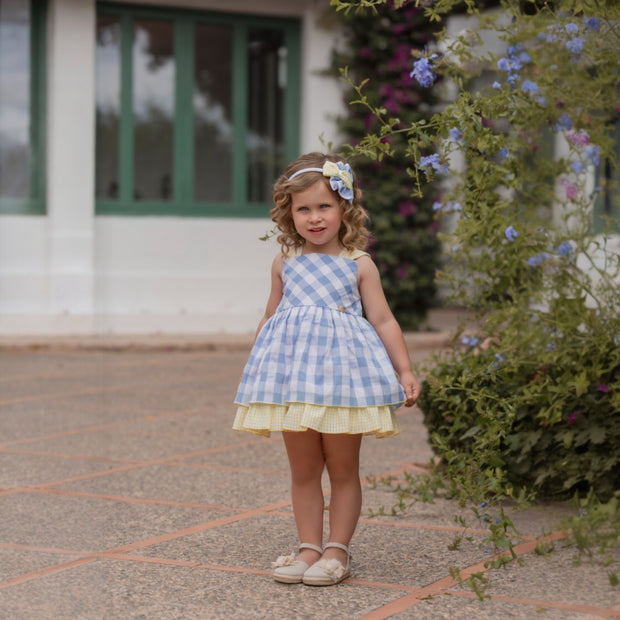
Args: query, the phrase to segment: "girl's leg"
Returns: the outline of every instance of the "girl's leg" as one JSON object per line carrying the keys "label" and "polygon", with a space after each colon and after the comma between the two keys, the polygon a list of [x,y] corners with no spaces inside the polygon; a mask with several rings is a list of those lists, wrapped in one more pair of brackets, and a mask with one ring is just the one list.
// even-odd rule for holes
{"label": "girl's leg", "polygon": [[[330,530],[329,541],[338,542],[348,546],[358,523],[362,504],[362,494],[359,473],[359,457],[362,439],[362,435],[336,434],[323,434],[322,439],[326,465],[330,480],[331,488],[331,494],[329,516]],[[346,552],[337,548],[327,548],[323,557],[328,558],[336,558],[346,565]]]}
{"label": "girl's leg", "polygon": [[[321,435],[315,431],[310,430],[302,432],[282,432],[289,461],[291,473],[291,491],[293,510],[300,542],[314,544],[322,548],[324,499],[321,483],[321,478],[325,463],[321,439]],[[317,561],[320,556],[316,551],[303,549],[297,557],[309,565]]]}

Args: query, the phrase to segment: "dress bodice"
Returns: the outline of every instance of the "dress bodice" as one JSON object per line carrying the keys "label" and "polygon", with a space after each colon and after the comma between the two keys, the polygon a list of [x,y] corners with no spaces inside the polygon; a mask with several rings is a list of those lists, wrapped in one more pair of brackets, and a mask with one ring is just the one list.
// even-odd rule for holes
{"label": "dress bodice", "polygon": [[283,296],[276,312],[290,309],[292,307],[309,306],[328,308],[338,311],[361,316],[362,308],[358,284],[358,273],[356,261],[350,258],[316,253],[287,258],[283,263],[282,275],[283,287]]}

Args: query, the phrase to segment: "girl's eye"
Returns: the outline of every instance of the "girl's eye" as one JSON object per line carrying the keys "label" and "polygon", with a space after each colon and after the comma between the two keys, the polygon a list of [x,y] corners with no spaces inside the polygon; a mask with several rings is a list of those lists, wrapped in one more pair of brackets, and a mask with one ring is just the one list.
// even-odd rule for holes
{"label": "girl's eye", "polygon": [[307,211],[308,209],[308,208],[304,206],[301,206],[296,209],[298,212]]}
{"label": "girl's eye", "polygon": [[322,203],[321,208],[328,208],[332,206],[329,204],[323,204]]}

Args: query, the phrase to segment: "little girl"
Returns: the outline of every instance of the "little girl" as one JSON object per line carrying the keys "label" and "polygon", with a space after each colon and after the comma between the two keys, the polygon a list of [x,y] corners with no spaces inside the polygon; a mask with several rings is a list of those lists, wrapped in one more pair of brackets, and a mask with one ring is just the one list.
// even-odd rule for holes
{"label": "little girl", "polygon": [[[291,471],[293,510],[300,542],[299,555],[281,556],[273,563],[274,577],[278,582],[329,585],[338,583],[350,575],[349,544],[359,519],[362,497],[359,475],[359,457],[362,435],[391,436],[401,431],[392,411],[402,404],[413,406],[421,391],[413,372],[401,329],[389,309],[375,264],[364,250],[368,242],[367,213],[360,204],[361,194],[349,165],[338,156],[311,152],[292,162],[274,185],[272,218],[280,232],[281,253],[276,256],[271,267],[271,292],[235,399],[238,409],[232,428],[269,437],[271,431],[282,431]],[[330,480],[329,540],[323,548],[323,521],[324,499],[321,480],[325,466]]]}

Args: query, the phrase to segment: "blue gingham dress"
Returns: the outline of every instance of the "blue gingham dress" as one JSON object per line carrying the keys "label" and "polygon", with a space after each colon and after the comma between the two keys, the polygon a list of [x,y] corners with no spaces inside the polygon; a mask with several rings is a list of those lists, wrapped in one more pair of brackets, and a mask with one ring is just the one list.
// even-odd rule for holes
{"label": "blue gingham dress", "polygon": [[405,401],[405,395],[382,343],[374,329],[362,315],[356,258],[365,253],[359,251],[335,256],[317,253],[285,258],[282,270],[283,296],[278,307],[259,333],[245,368],[235,401],[239,405],[233,428],[267,436],[273,431],[303,431],[310,428],[319,432],[373,434],[380,437],[395,435],[400,429],[392,411]]}

